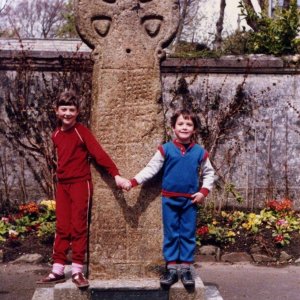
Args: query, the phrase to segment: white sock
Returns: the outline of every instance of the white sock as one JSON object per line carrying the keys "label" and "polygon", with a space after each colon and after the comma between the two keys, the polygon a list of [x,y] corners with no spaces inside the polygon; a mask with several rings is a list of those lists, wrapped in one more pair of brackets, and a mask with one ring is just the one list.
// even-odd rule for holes
{"label": "white sock", "polygon": [[181,265],[181,269],[190,269],[191,265],[192,264],[182,263]]}
{"label": "white sock", "polygon": [[52,267],[52,272],[59,275],[63,275],[64,274],[64,270],[65,266],[61,264],[57,263],[54,263]]}
{"label": "white sock", "polygon": [[72,275],[73,275],[77,273],[82,273],[83,269],[83,265],[75,263],[72,263]]}

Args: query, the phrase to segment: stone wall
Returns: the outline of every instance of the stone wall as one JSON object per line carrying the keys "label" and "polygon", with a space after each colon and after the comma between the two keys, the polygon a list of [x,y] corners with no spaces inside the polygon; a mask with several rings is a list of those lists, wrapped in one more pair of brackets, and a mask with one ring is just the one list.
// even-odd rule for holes
{"label": "stone wall", "polygon": [[[168,123],[169,117],[176,108],[183,106],[191,107],[198,112],[201,122],[200,140],[210,152],[219,177],[218,187],[209,198],[219,204],[240,205],[250,207],[260,206],[265,199],[288,197],[294,200],[298,209],[300,205],[299,196],[299,183],[300,179],[298,171],[300,166],[299,119],[300,106],[299,93],[300,76],[296,65],[287,60],[260,56],[245,57],[229,57],[218,59],[191,59],[185,60],[168,58],[161,66],[163,89],[163,106],[165,117],[165,139],[169,138],[171,133]],[[26,44],[21,52],[19,45],[3,47],[8,43],[1,40],[0,63],[0,74],[1,80],[0,97],[1,119],[5,120],[4,102],[8,94],[13,94],[11,82],[15,80],[22,64],[26,63],[26,70],[32,75],[29,88],[30,96],[44,89],[50,90],[55,94],[58,90],[68,86],[68,82],[57,75],[64,73],[77,78],[76,88],[80,93],[87,92],[88,86],[81,86],[83,73],[87,79],[92,69],[88,48],[80,50],[79,41],[72,41],[65,47],[57,48],[55,41],[48,42],[54,51],[50,51],[47,42]],[[25,173],[28,198],[40,199],[46,196],[44,192],[36,183],[34,174],[27,168]],[[20,172],[19,167],[18,150],[10,148],[11,144],[7,143],[8,153],[13,154],[8,167],[9,176],[17,176]],[[15,199],[22,196],[18,183],[14,180],[11,198]],[[1,174],[0,186],[3,196],[3,174]],[[147,147],[147,136],[140,142]],[[1,147],[1,159],[5,162],[3,148]],[[241,205],[235,200],[241,198],[245,201]],[[45,52],[43,45],[48,47]],[[41,99],[36,96],[31,99]],[[34,88],[38,83],[39,89]],[[63,45],[63,41],[58,42]]]}

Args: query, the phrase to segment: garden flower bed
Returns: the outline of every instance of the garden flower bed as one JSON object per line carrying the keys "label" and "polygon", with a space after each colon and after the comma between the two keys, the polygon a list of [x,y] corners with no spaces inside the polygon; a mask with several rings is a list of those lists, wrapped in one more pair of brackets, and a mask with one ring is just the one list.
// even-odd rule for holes
{"label": "garden flower bed", "polygon": [[280,260],[280,254],[284,251],[291,256],[291,261],[297,260],[300,256],[300,214],[292,209],[292,200],[284,199],[280,201],[276,200],[267,201],[265,206],[262,210],[255,212],[245,212],[240,210],[228,211],[223,211],[219,214],[214,213],[212,209],[206,208],[200,208],[199,213],[197,235],[197,242],[199,246],[204,245],[211,245],[218,246],[222,253],[235,252],[243,252],[251,254],[255,251],[272,258],[277,262]]}
{"label": "garden flower bed", "polygon": [[23,254],[34,253],[42,254],[44,258],[44,262],[49,262],[52,252],[52,246],[55,230],[55,201],[51,200],[43,200],[38,204],[32,201],[17,207],[14,212],[6,216],[1,216],[0,221],[0,248],[3,252],[3,261],[11,261]]}

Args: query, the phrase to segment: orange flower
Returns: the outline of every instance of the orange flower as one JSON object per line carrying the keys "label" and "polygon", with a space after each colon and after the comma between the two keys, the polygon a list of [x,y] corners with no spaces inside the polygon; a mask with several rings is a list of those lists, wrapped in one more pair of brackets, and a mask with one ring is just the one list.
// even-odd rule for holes
{"label": "orange flower", "polygon": [[36,203],[32,201],[26,204],[22,205],[19,206],[19,211],[25,213],[37,213],[38,211],[38,207]]}
{"label": "orange flower", "polygon": [[266,206],[271,209],[278,212],[281,211],[287,211],[291,209],[292,207],[292,201],[288,199],[283,199],[282,201],[272,200],[267,201]]}

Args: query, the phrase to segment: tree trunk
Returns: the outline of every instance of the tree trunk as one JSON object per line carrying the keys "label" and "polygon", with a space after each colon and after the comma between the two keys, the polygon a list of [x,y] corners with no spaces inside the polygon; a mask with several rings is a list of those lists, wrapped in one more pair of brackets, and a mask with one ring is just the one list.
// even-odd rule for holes
{"label": "tree trunk", "polygon": [[283,8],[287,9],[288,8],[289,8],[291,0],[284,0],[283,3]]}
{"label": "tree trunk", "polygon": [[182,7],[180,17],[178,28],[177,34],[173,45],[173,47],[176,51],[176,46],[177,46],[180,40],[182,33],[184,25],[184,22],[186,17],[189,4],[189,0],[183,0],[182,3]]}
{"label": "tree trunk", "polygon": [[268,12],[269,0],[258,0],[258,3],[260,7],[262,12],[266,13]]}
{"label": "tree trunk", "polygon": [[219,18],[216,24],[216,32],[214,44],[215,49],[220,49],[222,42],[222,35],[224,19],[224,15],[226,4],[226,0],[221,0],[220,5],[220,11]]}
{"label": "tree trunk", "polygon": [[[248,25],[256,32],[258,30],[258,26],[256,21],[255,18],[253,18],[249,17],[249,13],[247,13],[246,17],[245,18]],[[243,2],[247,11],[248,12],[250,11],[253,12],[254,15],[257,15],[255,11],[254,7],[251,0],[243,0]]]}

